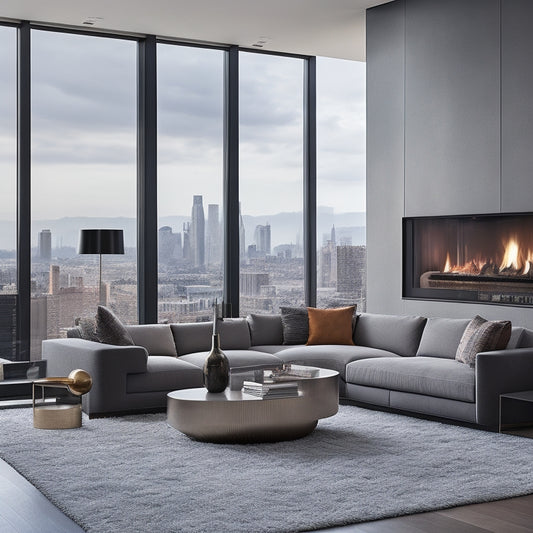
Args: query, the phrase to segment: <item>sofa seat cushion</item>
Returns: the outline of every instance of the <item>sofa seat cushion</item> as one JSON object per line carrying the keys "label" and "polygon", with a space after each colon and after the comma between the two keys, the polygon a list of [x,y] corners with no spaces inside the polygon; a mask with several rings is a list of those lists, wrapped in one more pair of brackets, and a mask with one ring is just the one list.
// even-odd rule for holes
{"label": "sofa seat cushion", "polygon": [[276,354],[279,352],[295,348],[296,346],[301,347],[306,346],[303,344],[301,345],[261,345],[251,347],[255,351],[263,352],[272,354]]}
{"label": "sofa seat cushion", "polygon": [[366,386],[426,395],[475,403],[475,370],[466,365],[452,359],[420,356],[415,358],[388,358],[356,361],[348,364],[346,370],[346,382]]}
{"label": "sofa seat cushion", "polygon": [[[277,366],[282,363],[280,359],[274,355],[253,350],[223,350],[229,361],[230,369],[238,368],[259,367],[266,367],[265,368]],[[204,351],[202,352],[192,353],[180,357],[179,360],[185,361],[192,364],[201,369],[203,368],[204,362],[210,351]]]}
{"label": "sofa seat cushion", "polygon": [[147,362],[147,371],[142,373],[127,374],[127,393],[138,393],[160,391],[171,391],[186,388],[194,388],[203,386],[203,372],[197,366],[182,360],[165,356],[149,356]]}
{"label": "sofa seat cushion", "polygon": [[285,362],[336,370],[340,375],[342,379],[345,379],[345,372],[347,363],[356,360],[365,358],[400,357],[391,352],[362,346],[336,345],[313,345],[311,346],[292,347],[289,349],[281,351],[276,354],[279,358]]}

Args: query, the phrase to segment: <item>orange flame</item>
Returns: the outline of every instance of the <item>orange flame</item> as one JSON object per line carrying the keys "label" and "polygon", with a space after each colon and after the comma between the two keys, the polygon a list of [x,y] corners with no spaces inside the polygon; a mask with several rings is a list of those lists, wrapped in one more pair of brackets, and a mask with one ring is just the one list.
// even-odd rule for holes
{"label": "orange flame", "polygon": [[[517,236],[512,236],[504,244],[504,253],[499,268],[500,271],[506,270],[505,274],[527,275],[531,276],[533,273],[533,250],[529,249],[521,248]],[[449,252],[446,254],[446,260],[443,272],[448,273],[455,273],[478,274],[484,271],[485,267],[495,268],[498,270],[495,258],[483,258],[479,256],[468,260],[462,265],[452,265]]]}

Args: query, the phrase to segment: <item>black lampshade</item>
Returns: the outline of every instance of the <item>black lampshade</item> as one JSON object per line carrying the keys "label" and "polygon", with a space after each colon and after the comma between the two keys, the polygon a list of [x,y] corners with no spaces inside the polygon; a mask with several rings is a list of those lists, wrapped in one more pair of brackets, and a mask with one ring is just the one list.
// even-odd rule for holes
{"label": "black lampshade", "polygon": [[80,238],[78,250],[78,254],[124,254],[123,230],[119,229],[82,229],[80,233]]}

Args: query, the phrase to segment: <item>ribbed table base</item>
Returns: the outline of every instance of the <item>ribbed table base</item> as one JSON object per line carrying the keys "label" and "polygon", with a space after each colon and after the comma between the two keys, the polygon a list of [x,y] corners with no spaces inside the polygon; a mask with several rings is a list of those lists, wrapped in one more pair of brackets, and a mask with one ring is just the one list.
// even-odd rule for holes
{"label": "ribbed table base", "polygon": [[338,372],[321,369],[320,377],[307,379],[299,381],[300,392],[298,397],[262,399],[236,391],[227,390],[218,394],[209,393],[203,388],[174,391],[167,395],[167,423],[194,440],[222,443],[237,443],[270,442],[298,439],[311,433],[316,426],[319,419],[335,415],[338,410]]}

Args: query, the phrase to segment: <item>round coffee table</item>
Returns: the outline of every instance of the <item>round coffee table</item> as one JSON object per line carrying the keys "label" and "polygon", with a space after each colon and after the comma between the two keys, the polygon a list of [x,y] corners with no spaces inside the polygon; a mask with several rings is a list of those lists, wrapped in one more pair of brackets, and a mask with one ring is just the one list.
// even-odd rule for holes
{"label": "round coffee table", "polygon": [[230,443],[271,442],[300,438],[312,432],[320,418],[330,417],[337,413],[339,396],[338,372],[320,368],[318,376],[311,378],[295,378],[299,385],[299,395],[295,397],[264,399],[237,391],[227,390],[221,393],[209,393],[205,388],[187,389],[170,392],[167,396],[167,423],[193,439],[201,441]]}

